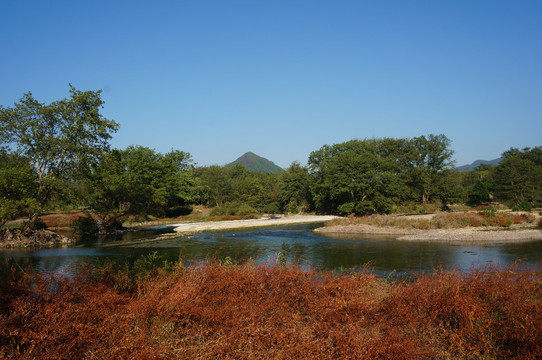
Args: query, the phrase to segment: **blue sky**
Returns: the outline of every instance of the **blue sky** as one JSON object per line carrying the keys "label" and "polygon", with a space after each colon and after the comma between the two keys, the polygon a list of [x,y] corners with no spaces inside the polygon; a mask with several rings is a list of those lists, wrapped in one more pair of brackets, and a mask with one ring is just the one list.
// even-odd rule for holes
{"label": "blue sky", "polygon": [[0,105],[11,106],[28,90],[40,101],[48,102],[67,97],[70,83],[80,90],[103,90],[102,98],[106,101],[102,114],[122,124],[111,143],[120,149],[132,144],[147,146],[161,152],[177,149],[189,152],[198,165],[224,164],[251,150],[285,168],[295,161],[305,164],[310,153],[326,144],[373,137],[410,137],[428,134],[445,134],[451,141],[458,166],[480,159],[492,160],[511,147],[542,146],[542,1],[255,1],[31,1],[19,0],[0,3],[0,37],[2,45],[0,60]]}

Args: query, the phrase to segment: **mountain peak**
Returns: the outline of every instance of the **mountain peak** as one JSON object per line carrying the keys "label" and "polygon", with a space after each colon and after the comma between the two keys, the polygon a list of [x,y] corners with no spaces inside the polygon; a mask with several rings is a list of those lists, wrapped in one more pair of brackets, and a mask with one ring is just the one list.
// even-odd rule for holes
{"label": "mountain peak", "polygon": [[243,164],[248,171],[270,173],[275,173],[281,171],[282,169],[271,161],[259,156],[252,152],[247,152],[231,163],[225,166],[234,166],[238,164]]}
{"label": "mountain peak", "polygon": [[478,166],[482,164],[493,165],[495,166],[499,164],[502,159],[502,158],[503,157],[491,160],[477,160],[470,164],[465,165],[455,168],[459,171],[468,172],[468,171],[472,171]]}

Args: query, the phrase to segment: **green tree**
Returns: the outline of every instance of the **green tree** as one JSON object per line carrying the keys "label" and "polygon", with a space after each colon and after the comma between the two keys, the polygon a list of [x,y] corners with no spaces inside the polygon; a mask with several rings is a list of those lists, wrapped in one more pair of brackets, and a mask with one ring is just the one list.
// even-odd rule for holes
{"label": "green tree", "polygon": [[370,140],[353,140],[331,146],[325,145],[321,149],[310,154],[308,163],[311,176],[312,192],[316,208],[320,211],[363,214],[374,213],[390,213],[393,205],[401,197],[401,190],[404,186],[397,175],[400,171],[400,162],[391,156],[380,156],[384,142],[378,139]]}
{"label": "green tree", "polygon": [[503,154],[503,159],[495,169],[494,177],[496,194],[501,201],[510,201],[516,204],[527,202],[533,204],[542,203],[542,147],[520,149],[512,148]]}
{"label": "green tree", "polygon": [[326,145],[319,150],[311,153],[308,163],[311,182],[311,190],[316,208],[320,211],[347,214],[389,213],[395,205],[407,200],[417,200],[425,204],[431,200],[440,199],[444,205],[461,197],[459,182],[460,178],[451,169],[451,161],[452,151],[448,149],[450,141],[443,135],[430,135],[408,139],[404,138],[398,139],[389,138],[377,139],[354,140],[330,146]]}
{"label": "green tree", "polygon": [[451,188],[439,186],[448,172],[444,172],[451,169],[453,162],[451,159],[453,151],[449,149],[450,141],[445,135],[431,135],[416,137],[410,141],[411,147],[409,159],[410,167],[408,173],[409,181],[409,185],[417,195],[422,204],[426,204],[436,198],[443,200],[451,195],[437,191]]}
{"label": "green tree", "polygon": [[195,188],[190,173],[193,167],[190,154],[179,151],[172,151],[164,155],[142,146],[131,146],[124,150],[114,150],[102,156],[100,161],[94,166],[88,177],[88,186],[90,190],[89,202],[91,207],[100,218],[104,228],[110,228],[118,225],[119,221],[127,215],[145,216],[150,215],[163,215],[171,208],[192,203],[194,195],[192,188]]}
{"label": "green tree", "polygon": [[493,201],[495,192],[495,185],[493,178],[495,167],[494,165],[486,164],[480,164],[465,176],[464,175],[463,185],[468,195],[468,202],[471,204],[480,204]]}
{"label": "green tree", "polygon": [[37,179],[32,167],[27,159],[21,156],[14,154],[9,154],[0,149],[0,228],[8,221],[20,216],[29,216],[37,212],[39,208],[38,204],[36,200],[37,194]]}
{"label": "green tree", "polygon": [[310,179],[308,169],[302,166],[297,162],[293,162],[288,169],[287,169],[281,173],[280,190],[282,207],[293,213],[296,213],[300,211],[306,211],[311,208],[312,198],[310,190]]}
{"label": "green tree", "polygon": [[227,168],[216,165],[206,167],[201,167],[195,170],[195,175],[198,180],[199,178],[200,190],[200,203],[211,206],[220,206],[233,199],[233,188],[232,181]]}
{"label": "green tree", "polygon": [[483,177],[485,178],[478,179],[472,188],[469,192],[469,203],[474,204],[479,204],[486,203],[492,201],[494,197],[495,185],[491,179],[487,177]]}
{"label": "green tree", "polygon": [[177,150],[173,150],[161,157],[160,161],[160,165],[164,174],[161,186],[163,195],[167,201],[167,206],[170,208],[178,206],[182,206],[195,203],[197,199],[197,190],[199,186],[198,181],[194,175],[194,164],[191,156],[189,153]]}
{"label": "green tree", "polygon": [[275,213],[283,213],[283,208],[281,204],[281,176],[282,170],[280,172],[269,174],[260,173],[263,194],[262,197],[263,201],[262,206],[260,210],[262,212],[274,214]]}
{"label": "green tree", "polygon": [[[104,102],[101,98],[101,91],[79,91],[70,85],[70,98],[55,101],[50,104],[39,103],[29,91],[11,108],[0,107],[0,131],[3,135],[2,139],[5,148],[29,160],[36,175],[37,187],[36,201],[42,209],[64,188],[63,181],[73,179],[83,165],[94,163],[104,151],[108,151],[111,134],[117,130],[119,126],[116,122],[106,119],[99,113]],[[39,215],[39,210],[35,215]]]}
{"label": "green tree", "polygon": [[248,171],[243,164],[236,164],[222,167],[218,166],[203,167],[195,169],[194,173],[199,189],[199,203],[218,208],[214,214],[229,215],[233,215],[234,211],[233,207],[242,205],[251,209],[260,213],[264,212],[275,213],[281,211],[280,204],[279,174],[275,174],[253,171]]}
{"label": "green tree", "polygon": [[238,164],[229,169],[233,188],[233,196],[234,200],[247,205],[255,209],[262,209],[264,205],[264,189],[262,179],[265,174],[253,172],[246,170],[245,165]]}
{"label": "green tree", "polygon": [[123,156],[121,150],[112,150],[102,156],[100,160],[91,170],[86,180],[89,192],[87,198],[89,204],[94,213],[99,219],[102,230],[108,230],[119,226],[121,218],[131,211],[131,205],[135,202],[146,202],[152,200],[152,196],[149,197],[150,193],[139,187],[139,183],[135,183],[130,180],[123,162]]}
{"label": "green tree", "polygon": [[455,203],[462,202],[465,197],[465,191],[461,185],[461,174],[457,170],[453,169],[444,169],[439,175],[436,179],[435,186],[435,191],[436,197],[441,201],[443,210],[449,210],[449,204]]}

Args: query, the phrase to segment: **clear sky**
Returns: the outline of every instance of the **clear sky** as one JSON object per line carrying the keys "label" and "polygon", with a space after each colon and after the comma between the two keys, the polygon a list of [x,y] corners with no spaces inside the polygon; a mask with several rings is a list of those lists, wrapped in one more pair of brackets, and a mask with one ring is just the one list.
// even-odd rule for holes
{"label": "clear sky", "polygon": [[496,158],[510,147],[542,146],[542,1],[476,1],[402,1],[297,1],[224,0],[220,1],[100,1],[47,1],[5,0],[0,3],[0,105],[11,106],[28,90],[43,103],[67,97],[70,83],[80,90],[103,90],[102,98],[106,101],[102,114],[122,124],[111,144],[120,149],[132,144],[145,146],[164,152],[174,149],[190,152],[197,165],[224,165],[250,150],[285,168],[295,161],[305,164],[310,153],[323,145],[374,137],[410,137],[428,134],[444,134],[451,139],[457,165]]}

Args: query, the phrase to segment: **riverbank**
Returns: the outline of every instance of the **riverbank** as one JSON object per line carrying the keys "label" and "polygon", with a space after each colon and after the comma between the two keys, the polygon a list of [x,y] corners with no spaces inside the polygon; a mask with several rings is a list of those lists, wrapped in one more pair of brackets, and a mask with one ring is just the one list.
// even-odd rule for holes
{"label": "riverbank", "polygon": [[[540,215],[516,213],[511,215],[518,222],[510,224],[505,222],[506,226],[483,226],[484,222],[482,215],[475,213],[465,214],[446,214],[408,215],[396,215],[369,217],[363,219],[351,220],[345,219],[314,230],[316,232],[332,236],[334,234],[340,235],[367,234],[389,235],[396,236],[398,240],[411,241],[430,241],[455,242],[459,241],[476,242],[503,242],[536,241],[542,240],[542,229],[535,228],[540,220]],[[452,220],[459,222],[456,218],[461,217],[461,221],[469,220],[474,226],[455,227],[448,224],[456,224]],[[430,228],[435,226],[440,228]],[[388,225],[395,224],[395,226]]]}
{"label": "riverbank", "polygon": [[174,232],[191,233],[204,231],[221,230],[242,228],[259,227],[281,225],[326,222],[337,218],[336,216],[314,215],[270,215],[259,219],[233,220],[206,222],[192,222],[166,225],[169,227],[173,227]]}

